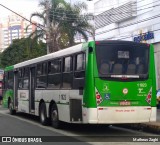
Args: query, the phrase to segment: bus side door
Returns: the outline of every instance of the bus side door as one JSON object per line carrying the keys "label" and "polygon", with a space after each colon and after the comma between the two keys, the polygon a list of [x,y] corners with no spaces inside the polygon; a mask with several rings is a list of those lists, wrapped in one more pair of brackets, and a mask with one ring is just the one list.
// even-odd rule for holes
{"label": "bus side door", "polygon": [[35,110],[35,67],[30,67],[30,81],[29,85],[30,83],[29,88],[29,112],[31,112]]}

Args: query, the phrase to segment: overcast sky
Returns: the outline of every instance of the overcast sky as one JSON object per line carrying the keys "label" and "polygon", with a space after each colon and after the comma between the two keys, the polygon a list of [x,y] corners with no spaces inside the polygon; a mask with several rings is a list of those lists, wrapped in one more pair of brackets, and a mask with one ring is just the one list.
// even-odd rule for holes
{"label": "overcast sky", "polygon": [[[28,18],[30,18],[30,14],[32,13],[40,10],[40,7],[38,7],[39,2],[43,0],[0,0],[0,4],[1,4],[18,13],[24,13],[22,14]],[[0,5],[0,19],[4,19],[3,18],[8,16],[9,15],[13,13],[8,10],[4,8]],[[88,5],[89,3],[89,8],[88,6],[89,12],[92,11],[93,11],[93,2],[89,2],[86,0],[65,0],[68,2],[75,3],[77,1],[83,1],[87,3]],[[98,0],[93,0],[96,1]]]}
{"label": "overcast sky", "polygon": [[[39,10],[38,3],[39,5],[39,0],[0,0],[0,4],[1,4],[5,6],[18,13],[22,13],[28,17],[29,17],[31,13]],[[0,7],[0,17],[2,18],[7,16],[11,14],[13,14],[8,10],[6,9],[1,6]]]}

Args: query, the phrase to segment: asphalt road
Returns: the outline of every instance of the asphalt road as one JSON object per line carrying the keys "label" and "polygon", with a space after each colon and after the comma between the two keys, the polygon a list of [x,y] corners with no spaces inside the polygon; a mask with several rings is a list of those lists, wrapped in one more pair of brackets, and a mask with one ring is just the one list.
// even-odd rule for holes
{"label": "asphalt road", "polygon": [[[54,142],[32,143],[24,143],[27,144],[38,144],[49,145],[47,144],[58,145],[60,144],[65,145],[87,145],[91,144],[98,145],[121,145],[119,144],[125,145],[136,144],[132,142],[133,138],[141,139],[142,138],[148,139],[149,138],[156,138],[157,136],[156,134],[146,133],[139,131],[135,131],[127,129],[111,126],[108,127],[104,125],[96,126],[98,125],[75,125],[65,124],[63,129],[59,129],[59,130],[53,128],[49,126],[42,126],[39,122],[39,121],[38,117],[21,113],[19,113],[15,116],[11,116],[8,111],[9,110],[0,110],[0,136],[20,136],[24,138],[29,136],[33,137],[37,136],[38,137],[49,136],[53,139],[51,140],[58,139],[63,141],[61,142]],[[154,144],[151,142],[136,142],[137,145],[138,144],[145,144],[149,145]],[[158,143],[153,143],[155,144],[159,145],[160,139],[159,137],[159,141]],[[126,142],[128,140],[131,142]],[[79,142],[82,141],[84,142]],[[16,144],[18,143],[13,143]]]}

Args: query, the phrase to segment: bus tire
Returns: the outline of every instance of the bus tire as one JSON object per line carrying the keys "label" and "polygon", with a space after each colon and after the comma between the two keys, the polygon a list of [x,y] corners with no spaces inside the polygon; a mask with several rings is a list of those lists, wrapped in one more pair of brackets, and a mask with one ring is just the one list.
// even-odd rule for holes
{"label": "bus tire", "polygon": [[47,125],[48,123],[48,118],[47,117],[46,106],[44,102],[40,104],[40,108],[39,113],[40,121],[42,125]]}
{"label": "bus tire", "polygon": [[13,104],[10,99],[9,104],[9,108],[8,106],[9,110],[9,111],[11,115],[15,115],[16,114],[16,110],[13,109]]}
{"label": "bus tire", "polygon": [[50,117],[52,127],[53,127],[57,129],[61,127],[61,121],[59,121],[58,110],[56,104],[54,104],[51,106]]}

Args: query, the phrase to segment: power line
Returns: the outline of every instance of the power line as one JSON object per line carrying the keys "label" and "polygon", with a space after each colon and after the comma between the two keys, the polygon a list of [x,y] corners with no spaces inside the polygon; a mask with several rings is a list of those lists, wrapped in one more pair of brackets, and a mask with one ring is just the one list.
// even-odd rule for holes
{"label": "power line", "polygon": [[[121,26],[120,27],[111,29],[97,33],[95,33],[95,36],[109,32],[114,30],[127,27],[133,25],[141,23],[147,21],[160,17],[160,14],[158,15],[144,19],[141,20],[136,22],[131,23]],[[160,23],[156,23],[153,25],[158,24]],[[160,29],[157,29],[157,31],[160,30]],[[126,38],[128,38],[127,36]]]}
{"label": "power line", "polygon": [[[157,3],[155,2],[159,2],[159,0],[155,1],[151,3],[148,3],[148,4],[137,7],[138,8],[139,8],[152,4]],[[54,11],[50,11],[58,14],[64,14],[59,12]],[[69,10],[65,10],[65,12],[74,12],[70,10]],[[142,1],[138,1],[137,3],[144,1],[146,0],[140,0]],[[109,5],[111,6],[106,6],[108,7],[115,6],[113,5]],[[102,7],[98,9],[106,8],[107,7]],[[126,4],[125,2],[128,2],[126,1],[121,3]],[[67,14],[70,15],[77,15],[75,14]],[[125,12],[123,13],[127,13],[129,12]],[[117,5],[119,4],[114,4]],[[120,6],[122,6],[121,4]],[[99,11],[98,13],[100,13]],[[61,9],[60,8],[60,10],[61,10]],[[144,9],[142,9],[142,10],[143,10]],[[94,12],[94,14],[95,14],[95,13]],[[53,15],[53,14],[52,13],[52,15]],[[140,10],[141,10],[141,9],[140,9]]]}
{"label": "power line", "polygon": [[42,28],[38,25],[29,20],[16,12],[5,6],[1,4],[0,5],[1,6],[6,9],[19,16],[32,24],[36,26],[42,30],[45,30]]}
{"label": "power line", "polygon": [[[136,12],[149,9],[151,8],[160,6],[160,4],[156,4],[158,5],[155,5],[141,9],[129,12],[124,12],[116,13],[102,14],[99,16],[109,16],[123,14]],[[63,17],[66,18],[74,20],[75,19],[75,20],[78,19],[77,20],[82,18],[72,18],[74,17],[70,18],[72,17]],[[74,16],[75,15],[76,17],[76,14],[65,14],[68,16]],[[60,15],[63,15],[64,13],[57,12],[53,12]],[[52,14],[49,15],[58,17],[58,15]],[[86,15],[81,15],[83,17]],[[94,14],[93,17],[95,17]],[[96,16],[98,16],[97,14]],[[66,20],[66,19],[65,18],[65,20]]]}
{"label": "power line", "polygon": [[[10,11],[21,17],[32,24],[35,25],[41,29],[44,30],[43,28],[29,20],[16,12],[1,4],[0,3],[1,6]],[[65,18],[69,19],[71,20],[67,20],[68,21],[77,20],[81,20],[81,18],[77,18],[64,17],[64,19],[66,22],[66,19]],[[152,7],[146,7],[148,8],[141,9],[139,10],[144,10]],[[54,12],[55,13],[59,14],[63,14],[64,13]],[[151,6],[153,7],[160,6],[160,5],[154,5],[156,6]],[[77,15],[75,14],[66,14],[69,15]],[[52,16],[56,16],[58,15],[54,15]],[[84,18],[84,15],[80,15],[83,16]],[[157,2],[159,1],[154,1]],[[141,0],[143,1],[145,0]],[[121,12],[120,14],[122,14]],[[61,20],[63,20],[62,18]],[[140,2],[140,1],[139,0],[139,2]],[[153,1],[153,3],[154,3],[154,2]],[[115,15],[115,14],[114,13],[114,15]]]}
{"label": "power line", "polygon": [[[113,7],[118,5],[120,4],[115,4],[115,5],[105,6],[107,7],[96,8],[96,10],[99,9],[110,7],[112,7],[113,6]],[[143,7],[147,5],[149,5],[160,1],[158,0],[159,1],[155,1],[151,3],[149,3],[145,5],[137,7],[138,8]],[[99,11],[94,14],[99,13],[97,14],[102,13],[105,11]],[[143,1],[147,1],[145,0],[140,0],[142,1],[137,1],[137,3],[139,3]],[[129,2],[127,1],[121,3],[126,4],[126,2]],[[122,6],[121,4],[120,6]],[[89,10],[91,10],[90,8]],[[93,8],[92,10],[94,10]]]}
{"label": "power line", "polygon": [[[160,6],[160,4],[158,4],[156,5],[150,6],[145,8],[139,9],[129,12],[124,12],[116,13],[104,14],[100,14],[101,17],[102,16],[111,15],[109,16],[116,15],[129,13],[136,12],[149,9],[151,8]],[[99,15],[95,15],[98,17]]]}
{"label": "power line", "polygon": [[[60,20],[59,18],[59,20],[69,21],[78,20],[84,20],[81,18],[85,18],[85,16],[87,17],[87,15],[82,15],[80,15],[82,16],[78,18],[68,17],[66,15],[63,17],[62,15]],[[142,9],[141,10],[142,10],[151,9],[149,8],[160,6],[160,4],[158,5],[149,7]],[[124,14],[124,13],[120,13],[118,14],[109,14],[108,16],[116,15],[123,14]],[[52,13],[52,16],[54,16],[58,18],[59,17],[61,16],[59,15],[53,15]],[[134,12],[141,11],[140,10],[138,10]],[[125,13],[129,13],[130,12],[125,12]],[[131,11],[133,12],[135,11]],[[88,14],[88,16],[89,16],[89,15]],[[101,14],[101,16],[102,16],[102,15]],[[104,16],[104,15],[103,14],[103,16]]]}
{"label": "power line", "polygon": [[[153,19],[160,17],[160,15],[158,15],[145,19],[139,21],[124,25],[118,28],[115,28],[105,31],[95,34],[96,35],[98,35],[108,32],[121,28],[127,27],[132,25],[140,23]],[[1,6],[10,11],[21,17],[32,24],[37,26],[38,27],[43,30],[45,29],[42,29],[42,28],[31,21],[22,16],[16,12],[1,4],[0,3]],[[160,5],[155,5],[158,6]],[[67,18],[69,18],[68,16]]]}
{"label": "power line", "polygon": [[[43,30],[45,30],[43,28],[29,20],[16,12],[1,4],[0,3],[1,6],[10,11],[21,17],[32,24],[37,26],[39,28]],[[65,22],[66,20],[65,18],[70,19],[68,20],[67,21],[77,20],[81,20],[81,18],[77,18],[64,17],[64,18]],[[137,10],[138,11],[143,10],[151,8],[152,7],[148,7],[143,9]],[[63,14],[64,13],[54,12],[55,13],[59,14]],[[151,6],[153,7],[160,6],[160,3],[159,5]],[[77,15],[75,14],[67,14],[67,16],[70,15]],[[52,16],[58,16],[53,14],[52,14]],[[158,2],[159,1],[156,1],[152,3]],[[117,15],[115,14],[109,14],[112,15]],[[145,0],[143,0],[142,1],[138,1],[141,2]],[[118,14],[122,14],[124,13],[120,13]],[[145,6],[148,5],[147,3]],[[84,15],[80,15],[83,16],[84,18]],[[132,12],[134,12],[133,10]],[[126,11],[125,13],[127,13]],[[61,20],[63,20],[62,18]]]}

